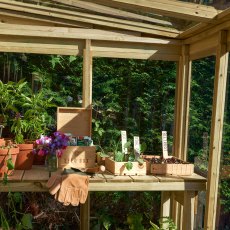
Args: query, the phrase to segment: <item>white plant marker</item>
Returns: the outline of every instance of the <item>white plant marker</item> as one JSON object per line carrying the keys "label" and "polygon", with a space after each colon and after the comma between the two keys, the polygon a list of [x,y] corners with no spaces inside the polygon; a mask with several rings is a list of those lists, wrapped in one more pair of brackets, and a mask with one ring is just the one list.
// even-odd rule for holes
{"label": "white plant marker", "polygon": [[127,135],[126,131],[121,131],[121,135],[122,147],[122,153],[128,154],[128,150],[125,146],[125,145],[127,142]]}
{"label": "white plant marker", "polygon": [[136,159],[140,157],[140,143],[139,136],[134,136],[134,151],[135,157]]}
{"label": "white plant marker", "polygon": [[168,151],[167,136],[167,131],[162,131],[162,146],[163,154],[163,158],[168,158]]}

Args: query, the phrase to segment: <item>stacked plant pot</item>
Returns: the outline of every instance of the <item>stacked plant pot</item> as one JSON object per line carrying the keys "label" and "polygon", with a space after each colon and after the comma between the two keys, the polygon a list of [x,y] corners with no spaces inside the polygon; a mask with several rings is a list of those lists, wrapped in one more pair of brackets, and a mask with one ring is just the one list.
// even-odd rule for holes
{"label": "stacked plant pot", "polygon": [[28,143],[24,144],[18,144],[19,149],[19,153],[16,160],[15,165],[15,169],[20,170],[30,170],[32,168],[34,156],[33,152],[34,144],[32,143]]}
{"label": "stacked plant pot", "polygon": [[10,157],[12,159],[12,163],[15,165],[16,160],[19,152],[19,147],[15,145],[14,146],[11,142],[7,143],[6,143],[4,139],[0,139],[0,177],[3,177],[5,173],[10,174],[12,170],[9,170],[7,166],[7,161]]}

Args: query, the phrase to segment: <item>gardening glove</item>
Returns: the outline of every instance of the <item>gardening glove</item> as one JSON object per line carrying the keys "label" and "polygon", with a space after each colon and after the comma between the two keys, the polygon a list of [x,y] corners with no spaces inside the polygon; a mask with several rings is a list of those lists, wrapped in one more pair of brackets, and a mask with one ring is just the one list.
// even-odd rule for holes
{"label": "gardening glove", "polygon": [[81,203],[85,203],[88,193],[88,189],[89,177],[84,175],[74,174],[65,174],[67,175],[62,175],[62,181],[60,189],[56,197],[57,200],[65,205],[69,205],[70,204],[74,206],[80,205],[78,204]]}
{"label": "gardening glove", "polygon": [[51,176],[48,181],[46,185],[48,188],[51,195],[57,194],[57,193],[59,190],[61,186],[62,178],[63,177],[59,174],[55,174]]}

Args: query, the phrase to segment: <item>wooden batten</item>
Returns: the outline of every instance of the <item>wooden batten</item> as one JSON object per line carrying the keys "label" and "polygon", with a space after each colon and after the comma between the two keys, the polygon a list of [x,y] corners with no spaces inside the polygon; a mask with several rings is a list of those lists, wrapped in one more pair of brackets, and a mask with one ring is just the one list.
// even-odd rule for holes
{"label": "wooden batten", "polygon": [[150,0],[152,1],[147,0],[143,1],[144,0],[135,0],[137,1],[129,0],[112,0],[108,1],[104,0],[93,0],[93,2],[97,3],[101,3],[105,5],[120,8],[131,10],[136,10],[144,12],[152,13],[169,16],[173,17],[180,18],[187,20],[202,21],[208,21],[208,20],[213,18],[217,15],[217,11],[214,7],[210,7],[201,5],[178,1],[160,0]]}
{"label": "wooden batten", "polygon": [[227,31],[219,31],[218,44],[216,51],[216,65],[214,87],[213,103],[212,112],[212,121],[210,139],[209,165],[208,172],[208,182],[206,200],[205,216],[204,229],[215,229],[216,213],[217,202],[219,181],[219,174],[221,154],[222,142],[222,138],[224,118],[224,114],[226,91],[227,78],[228,58],[229,54],[227,48]]}
{"label": "wooden batten", "polygon": [[121,58],[142,59],[158,60],[162,60],[175,61],[179,60],[180,55],[181,51],[181,46],[166,45],[158,45],[142,44],[134,43],[116,42],[94,41],[92,43],[92,52],[94,57],[102,57]]}
{"label": "wooden batten", "polygon": [[218,32],[210,37],[208,37],[190,45],[190,56],[191,60],[193,60],[203,58],[209,56],[215,55],[217,44],[218,46]]}
{"label": "wooden batten", "polygon": [[92,55],[91,44],[91,40],[87,40],[86,39],[85,48],[83,51],[83,89],[82,94],[83,98],[82,107],[85,108],[91,108],[92,106]]}

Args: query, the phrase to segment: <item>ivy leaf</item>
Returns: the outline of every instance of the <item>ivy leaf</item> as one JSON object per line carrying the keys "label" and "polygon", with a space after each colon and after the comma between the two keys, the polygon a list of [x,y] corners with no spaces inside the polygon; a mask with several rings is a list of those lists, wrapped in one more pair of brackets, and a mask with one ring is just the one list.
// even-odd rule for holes
{"label": "ivy leaf", "polygon": [[133,165],[131,161],[127,161],[129,162],[125,163],[125,166],[127,170],[131,170],[133,167]]}
{"label": "ivy leaf", "polygon": [[27,214],[23,214],[21,221],[23,228],[24,229],[32,229],[32,214],[28,213]]}

